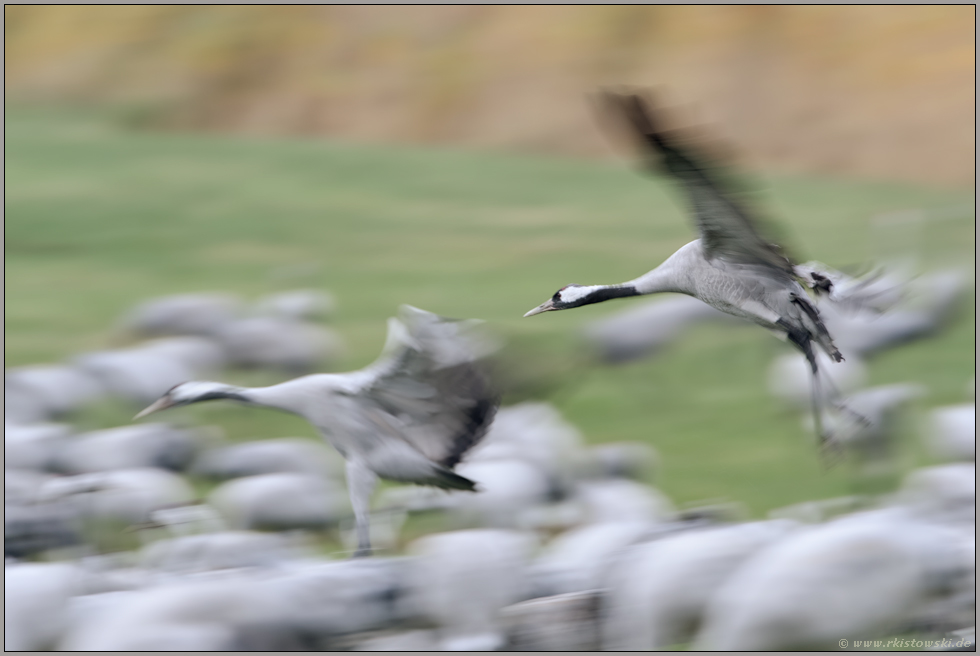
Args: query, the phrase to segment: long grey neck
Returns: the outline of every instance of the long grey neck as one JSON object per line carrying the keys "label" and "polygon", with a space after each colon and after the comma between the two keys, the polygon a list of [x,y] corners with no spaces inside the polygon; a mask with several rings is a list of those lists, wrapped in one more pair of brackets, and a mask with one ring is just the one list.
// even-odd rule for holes
{"label": "long grey neck", "polygon": [[659,266],[647,273],[627,283],[635,288],[639,294],[644,295],[667,292],[685,293],[693,295],[695,291],[691,283],[691,275],[703,262],[704,258],[701,252],[699,239],[680,248]]}
{"label": "long grey neck", "polygon": [[639,295],[638,291],[632,284],[626,283],[625,284],[609,285],[604,285],[596,286],[595,290],[591,292],[582,299],[582,304],[589,304],[601,302],[618,298],[630,297]]}
{"label": "long grey neck", "polygon": [[288,396],[284,396],[278,386],[273,386],[261,388],[251,388],[241,387],[215,382],[193,382],[182,385],[178,395],[184,403],[195,403],[214,400],[232,400],[250,405],[271,407],[292,412],[292,408],[288,407]]}
{"label": "long grey neck", "polygon": [[216,382],[203,381],[185,383],[174,390],[174,395],[176,399],[184,403],[195,403],[214,400],[233,400],[246,403],[251,403],[248,389]]}
{"label": "long grey neck", "polygon": [[589,287],[588,293],[564,307],[578,307],[620,298],[664,292],[671,292],[684,291],[678,288],[676,272],[673,267],[666,268],[662,265],[656,269],[632,281],[620,284],[608,285],[597,285]]}

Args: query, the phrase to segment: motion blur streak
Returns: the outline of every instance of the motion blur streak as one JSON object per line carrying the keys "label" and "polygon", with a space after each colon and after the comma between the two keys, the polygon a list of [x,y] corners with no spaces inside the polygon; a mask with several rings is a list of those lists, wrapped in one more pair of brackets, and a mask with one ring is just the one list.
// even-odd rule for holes
{"label": "motion blur streak", "polygon": [[[5,650],[131,651],[838,649],[841,643],[962,645],[975,639],[975,10],[974,6],[145,6],[5,6],[4,408]],[[820,365],[843,405],[829,405],[820,420],[842,437],[843,463],[825,472],[815,452],[806,360],[768,333],[686,296],[616,300],[525,320],[520,316],[563,283],[630,280],[693,239],[682,196],[636,173],[633,154],[611,143],[588,100],[597,90],[651,86],[675,122],[736,143],[758,207],[777,218],[800,265],[827,272],[858,304],[813,297],[846,362]],[[503,400],[484,438],[454,467],[479,493],[385,482],[370,500],[367,521],[356,522],[346,488],[344,458],[301,417],[217,400],[133,420],[134,414],[188,380],[221,380],[237,388],[269,387],[308,374],[357,371],[375,360],[385,343],[386,320],[403,303],[447,317],[480,319],[502,345],[487,364]],[[380,406],[417,412],[441,401],[409,375],[373,397]],[[369,536],[371,557],[350,558]]]}

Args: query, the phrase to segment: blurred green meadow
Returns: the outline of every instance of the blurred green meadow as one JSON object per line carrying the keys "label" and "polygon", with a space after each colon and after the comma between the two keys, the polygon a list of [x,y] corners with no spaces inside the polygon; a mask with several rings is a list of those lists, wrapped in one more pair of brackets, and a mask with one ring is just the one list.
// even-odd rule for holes
{"label": "blurred green meadow", "polygon": [[[347,371],[371,363],[385,342],[385,320],[404,302],[447,316],[481,318],[510,340],[524,375],[560,383],[541,385],[536,397],[551,401],[593,443],[636,439],[654,445],[663,459],[654,483],[680,506],[719,500],[741,501],[755,517],[781,505],[854,493],[860,485],[847,464],[825,472],[798,414],[783,409],[766,391],[767,368],[788,347],[757,327],[703,326],[688,332],[665,352],[637,363],[613,367],[584,367],[579,331],[586,322],[626,309],[631,299],[525,319],[521,316],[567,283],[620,283],[647,271],[697,235],[672,187],[633,170],[631,162],[610,163],[443,149],[365,145],[315,139],[266,139],[133,131],[124,115],[91,111],[8,107],[5,119],[5,367],[62,361],[80,352],[123,345],[113,323],[129,308],[148,297],[198,291],[230,291],[250,299],[280,289],[307,286],[331,291],[339,309],[329,323],[347,344],[347,355],[328,370]],[[921,269],[975,266],[973,190],[936,190],[903,184],[776,176],[767,178],[766,209],[781,225],[795,254],[839,267],[866,264],[889,250],[915,249]],[[972,286],[955,323],[939,336],[885,352],[869,364],[869,385],[916,380],[929,390],[919,408],[965,401],[967,381],[975,374],[975,292]],[[271,411],[205,403],[170,415],[220,427],[233,440],[316,434],[303,420]],[[915,234],[872,229],[873,215],[910,209],[962,208]],[[84,429],[129,423],[133,409],[105,404],[76,418]],[[910,422],[903,466],[925,461]],[[251,384],[276,382],[269,374],[231,373],[228,378]],[[509,399],[535,397],[533,388]]]}

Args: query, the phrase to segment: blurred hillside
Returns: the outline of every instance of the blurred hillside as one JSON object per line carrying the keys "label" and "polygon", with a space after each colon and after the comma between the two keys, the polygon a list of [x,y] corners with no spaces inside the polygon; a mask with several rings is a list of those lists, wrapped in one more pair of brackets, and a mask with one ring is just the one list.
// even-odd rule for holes
{"label": "blurred hillside", "polygon": [[662,85],[672,103],[693,103],[700,118],[711,121],[761,168],[955,185],[972,184],[975,158],[975,6],[824,6],[602,7],[100,6],[5,6],[5,82],[8,101],[113,104],[125,109],[124,116],[138,127],[282,134],[319,134],[354,140],[425,142],[585,156],[609,156],[609,148],[593,125],[584,94],[602,84]]}

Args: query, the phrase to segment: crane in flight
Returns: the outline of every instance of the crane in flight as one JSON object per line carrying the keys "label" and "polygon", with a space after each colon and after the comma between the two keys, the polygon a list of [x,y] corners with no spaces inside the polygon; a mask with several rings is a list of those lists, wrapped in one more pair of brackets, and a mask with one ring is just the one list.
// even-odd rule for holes
{"label": "crane in flight", "polygon": [[822,426],[819,368],[814,346],[824,351],[835,363],[843,360],[806,289],[838,299],[832,274],[811,264],[794,265],[780,247],[761,235],[758,219],[739,203],[734,190],[674,134],[661,128],[661,117],[640,94],[605,92],[599,95],[600,108],[626,126],[648,155],[654,168],[662,168],[684,191],[701,237],[683,246],[659,266],[633,280],[619,284],[565,285],[545,302],[526,313],[526,317],[546,312],[570,309],[618,298],[672,292],[692,296],[723,312],[754,322],[793,344],[804,354],[810,365],[812,378],[811,394],[815,423],[823,454],[835,453],[840,447]]}

